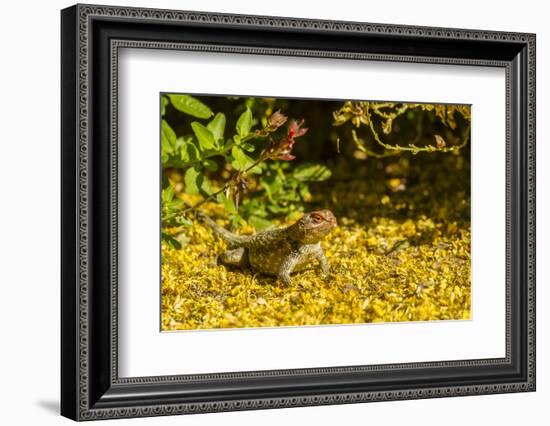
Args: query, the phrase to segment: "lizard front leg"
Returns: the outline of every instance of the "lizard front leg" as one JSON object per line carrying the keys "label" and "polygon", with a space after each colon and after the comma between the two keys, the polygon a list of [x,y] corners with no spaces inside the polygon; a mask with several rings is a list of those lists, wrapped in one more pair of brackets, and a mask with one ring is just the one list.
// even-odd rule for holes
{"label": "lizard front leg", "polygon": [[303,254],[298,250],[293,251],[284,259],[279,268],[277,276],[285,285],[289,286],[291,283],[291,279],[290,275],[293,271],[296,266],[300,261]]}
{"label": "lizard front leg", "polygon": [[322,271],[325,276],[329,275],[330,270],[328,262],[324,253],[322,249],[320,247],[319,249],[316,253],[316,257],[319,262]]}

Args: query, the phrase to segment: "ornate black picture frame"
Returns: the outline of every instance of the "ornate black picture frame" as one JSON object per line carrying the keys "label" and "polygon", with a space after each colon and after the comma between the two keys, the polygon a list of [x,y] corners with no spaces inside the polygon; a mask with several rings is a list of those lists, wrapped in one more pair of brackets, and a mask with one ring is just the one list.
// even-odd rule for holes
{"label": "ornate black picture frame", "polygon": [[[62,145],[62,280],[61,297],[62,341],[61,414],[75,420],[84,420],[270,408],[529,391],[535,391],[535,35],[528,34],[284,18],[83,5],[77,5],[61,11],[62,41]],[[117,125],[117,52],[120,47],[206,51],[460,65],[482,65],[506,69],[506,203],[506,354],[505,358],[368,366],[328,366],[324,368],[174,376],[119,378],[117,362]]]}

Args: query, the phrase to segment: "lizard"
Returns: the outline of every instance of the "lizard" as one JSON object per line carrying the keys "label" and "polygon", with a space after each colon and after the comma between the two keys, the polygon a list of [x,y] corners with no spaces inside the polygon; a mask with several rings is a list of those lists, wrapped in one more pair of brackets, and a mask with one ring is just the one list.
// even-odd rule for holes
{"label": "lizard", "polygon": [[323,275],[329,274],[329,265],[319,242],[337,226],[337,221],[333,213],[329,210],[320,210],[304,214],[298,221],[287,227],[263,231],[252,235],[237,235],[220,226],[206,214],[200,212],[199,217],[220,237],[227,243],[228,249],[218,257],[218,261],[225,265],[241,267],[250,267],[257,272],[278,277],[286,286],[291,285],[291,272],[303,270],[316,259],[320,264]]}

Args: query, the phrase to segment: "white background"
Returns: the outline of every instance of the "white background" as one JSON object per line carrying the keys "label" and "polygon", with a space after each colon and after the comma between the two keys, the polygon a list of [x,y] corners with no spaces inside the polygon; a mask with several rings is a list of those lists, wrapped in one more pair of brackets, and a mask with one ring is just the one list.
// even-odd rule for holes
{"label": "white background", "polygon": [[[119,204],[119,374],[124,377],[298,368],[465,359],[496,358],[505,356],[505,97],[505,74],[502,68],[472,67],[422,64],[380,63],[296,57],[276,57],[251,55],[123,49],[119,56],[119,185],[121,197]],[[159,132],[158,107],[159,92],[183,92],[270,95],[279,96],[370,99],[472,104],[472,143],[472,320],[306,327],[195,331],[159,334],[159,231],[158,184]],[[220,358],[218,348],[233,347]],[[231,75],[231,79],[218,79],[218,75]],[[324,81],[332,81],[330,86],[318,84]]]}
{"label": "white background", "polygon": [[[2,198],[0,229],[0,318],[2,341],[0,355],[0,389],[2,424],[69,424],[68,420],[57,417],[59,386],[59,30],[59,10],[70,2],[53,0],[48,2],[27,1],[3,4],[1,25],[2,65],[0,69],[1,117],[0,185]],[[538,391],[534,393],[307,408],[149,419],[119,420],[120,424],[254,425],[259,424],[297,424],[304,422],[329,425],[345,422],[380,424],[435,425],[467,425],[487,421],[502,425],[547,423],[550,394],[550,375],[548,343],[550,339],[549,293],[546,286],[549,278],[550,234],[546,219],[550,214],[550,172],[546,164],[550,156],[547,140],[550,136],[545,118],[550,112],[547,77],[550,73],[550,36],[544,2],[534,0],[485,2],[464,0],[459,3],[394,1],[390,3],[349,0],[345,3],[280,0],[276,2],[206,0],[106,1],[102,3],[198,10],[409,24],[537,32],[538,152],[538,224],[537,228],[538,278]],[[112,420],[101,424],[118,424]]]}

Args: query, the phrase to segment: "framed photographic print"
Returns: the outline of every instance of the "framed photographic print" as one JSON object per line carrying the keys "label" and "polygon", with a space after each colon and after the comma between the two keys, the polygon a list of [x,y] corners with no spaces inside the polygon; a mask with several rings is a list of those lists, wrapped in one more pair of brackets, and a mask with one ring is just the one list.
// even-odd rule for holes
{"label": "framed photographic print", "polygon": [[78,5],[62,10],[62,381],[61,412],[66,417],[83,420],[515,392],[535,390],[535,35],[528,34],[85,5]]}

